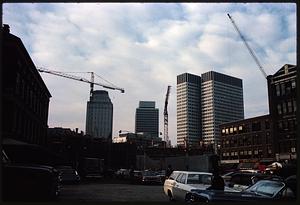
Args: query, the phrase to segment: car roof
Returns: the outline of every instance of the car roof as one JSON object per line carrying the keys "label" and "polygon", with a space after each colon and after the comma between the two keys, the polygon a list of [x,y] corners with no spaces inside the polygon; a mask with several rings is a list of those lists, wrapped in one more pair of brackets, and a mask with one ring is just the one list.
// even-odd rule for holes
{"label": "car roof", "polygon": [[203,172],[189,171],[173,171],[174,173],[178,173],[193,174],[199,174],[212,175],[212,173],[207,172]]}

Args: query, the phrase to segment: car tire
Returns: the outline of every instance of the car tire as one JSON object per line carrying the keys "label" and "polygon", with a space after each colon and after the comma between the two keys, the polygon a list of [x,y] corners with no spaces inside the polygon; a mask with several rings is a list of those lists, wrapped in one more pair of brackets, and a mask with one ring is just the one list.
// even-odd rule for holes
{"label": "car tire", "polygon": [[170,190],[168,192],[169,201],[172,202],[174,202],[175,201],[173,196]]}
{"label": "car tire", "polygon": [[191,194],[189,193],[187,193],[185,197],[185,202],[188,202],[186,203],[191,202]]}

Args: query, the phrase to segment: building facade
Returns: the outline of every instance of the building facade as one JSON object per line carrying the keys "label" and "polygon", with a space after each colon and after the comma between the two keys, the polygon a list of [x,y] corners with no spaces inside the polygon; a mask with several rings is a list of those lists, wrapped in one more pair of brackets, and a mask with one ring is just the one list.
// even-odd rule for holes
{"label": "building facade", "polygon": [[11,138],[25,142],[45,146],[47,142],[48,116],[49,104],[51,95],[35,66],[20,38],[11,34],[9,30],[9,26],[4,24],[2,31],[3,42],[2,53],[2,77],[1,81],[2,91],[2,109],[1,113],[2,117],[2,123],[1,136],[4,138]]}
{"label": "building facade", "polygon": [[141,132],[150,136],[155,137],[159,137],[159,109],[155,107],[155,102],[153,101],[139,101],[139,106],[136,110],[135,119],[135,133],[137,133]]}
{"label": "building facade", "polygon": [[220,156],[223,163],[237,163],[243,160],[248,160],[248,159],[260,161],[263,160],[268,160],[272,161],[275,155],[274,152],[274,145],[273,138],[272,123],[270,115],[261,116],[228,123],[220,124],[221,135],[221,139]]}
{"label": "building facade", "polygon": [[163,147],[165,142],[161,140],[163,138],[148,136],[144,134],[136,133],[120,133],[118,137],[114,137],[113,139],[113,143],[126,143],[126,142],[130,143],[134,143],[138,147],[146,148],[147,147]]}
{"label": "building facade", "polygon": [[92,94],[90,101],[87,102],[86,124],[86,135],[90,135],[94,138],[99,138],[112,139],[113,114],[113,105],[110,99],[107,91],[101,90],[95,90]]}
{"label": "building facade", "polygon": [[219,144],[220,136],[220,130],[219,126],[224,123],[239,120],[244,119],[244,114],[243,91],[242,80],[234,77],[212,71],[202,74],[201,77],[202,87],[201,91],[202,109],[202,136],[204,144],[212,144],[216,145]]}
{"label": "building facade", "polygon": [[296,158],[297,149],[296,148],[296,138],[297,122],[296,118],[297,104],[296,98],[297,88],[297,65],[292,65],[286,64],[281,68],[273,75],[268,76],[268,86],[269,106],[270,114],[273,120],[274,138],[275,151],[277,160],[280,159],[291,159]]}
{"label": "building facade", "polygon": [[177,76],[177,145],[183,147],[187,147],[198,146],[200,141],[202,138],[202,129],[201,123],[202,125],[201,112],[201,77],[199,76],[188,73],[184,73]]}

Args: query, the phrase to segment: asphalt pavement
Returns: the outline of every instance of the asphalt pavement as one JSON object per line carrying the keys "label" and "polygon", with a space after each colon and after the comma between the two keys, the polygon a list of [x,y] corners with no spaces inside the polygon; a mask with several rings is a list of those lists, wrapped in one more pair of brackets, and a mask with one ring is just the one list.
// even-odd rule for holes
{"label": "asphalt pavement", "polygon": [[164,195],[163,189],[163,185],[149,185],[131,184],[125,180],[112,179],[94,178],[86,179],[82,181],[78,184],[74,184],[62,185],[60,194],[59,199],[60,202],[120,202],[168,202],[168,197]]}

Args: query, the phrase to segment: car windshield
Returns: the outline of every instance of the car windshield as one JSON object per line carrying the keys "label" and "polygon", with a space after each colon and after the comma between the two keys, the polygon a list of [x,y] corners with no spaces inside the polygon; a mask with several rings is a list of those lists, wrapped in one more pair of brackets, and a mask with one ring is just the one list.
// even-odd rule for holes
{"label": "car windshield", "polygon": [[188,174],[187,183],[188,184],[206,184],[210,185],[211,183],[211,177],[213,176],[206,174]]}
{"label": "car windshield", "polygon": [[284,183],[280,182],[281,181],[276,181],[260,180],[262,181],[258,181],[257,183],[250,187],[245,190],[245,192],[253,192],[257,194],[264,195],[271,197],[272,197],[276,196],[279,191],[284,187]]}

